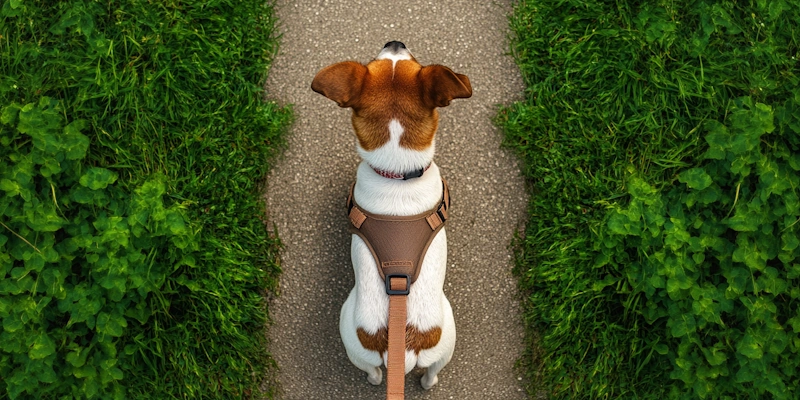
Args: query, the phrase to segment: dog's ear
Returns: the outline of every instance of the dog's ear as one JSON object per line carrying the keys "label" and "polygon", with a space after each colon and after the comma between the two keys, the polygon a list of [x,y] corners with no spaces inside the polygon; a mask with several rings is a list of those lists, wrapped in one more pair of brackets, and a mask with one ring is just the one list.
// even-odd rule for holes
{"label": "dog's ear", "polygon": [[469,78],[465,75],[455,73],[450,68],[439,65],[432,65],[421,68],[420,77],[423,90],[423,101],[430,107],[444,107],[449,105],[451,100],[457,98],[469,98],[472,94],[472,90]]}
{"label": "dog's ear", "polygon": [[317,92],[334,101],[341,107],[352,107],[357,101],[360,95],[364,78],[368,69],[363,65],[357,62],[351,61],[347,61],[334,64],[324,68],[318,72],[312,82],[311,87],[313,91]]}

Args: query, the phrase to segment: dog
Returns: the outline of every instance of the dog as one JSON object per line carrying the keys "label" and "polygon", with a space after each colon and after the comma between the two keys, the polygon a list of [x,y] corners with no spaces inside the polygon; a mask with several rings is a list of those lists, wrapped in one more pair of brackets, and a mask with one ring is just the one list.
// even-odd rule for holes
{"label": "dog", "polygon": [[[386,44],[375,59],[365,65],[352,61],[336,63],[319,71],[313,80],[311,89],[338,103],[340,107],[352,109],[352,123],[356,136],[356,149],[362,160],[358,167],[350,201],[366,214],[402,218],[426,213],[443,203],[444,193],[440,170],[433,161],[438,117],[437,108],[448,106],[453,99],[471,97],[472,90],[468,77],[441,65],[421,66],[402,42],[393,41]],[[456,337],[456,329],[451,306],[443,291],[446,270],[447,250],[445,229],[440,228],[430,240],[417,271],[418,275],[408,289],[405,337],[405,375],[415,367],[428,368],[420,382],[423,388],[429,389],[438,383],[437,373],[452,359]],[[375,249],[360,235],[353,233],[351,241],[351,256],[355,277],[355,284],[341,309],[339,329],[347,356],[356,367],[365,372],[369,383],[379,386],[383,377],[380,365],[387,365],[387,331],[389,308],[388,281],[379,268]]]}

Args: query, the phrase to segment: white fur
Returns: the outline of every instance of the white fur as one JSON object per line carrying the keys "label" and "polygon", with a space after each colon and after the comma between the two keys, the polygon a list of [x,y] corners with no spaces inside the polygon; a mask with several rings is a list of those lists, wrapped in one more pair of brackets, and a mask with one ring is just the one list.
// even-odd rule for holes
{"label": "white fur", "polygon": [[393,73],[394,78],[394,70],[398,61],[403,60],[410,60],[412,57],[411,52],[404,48],[399,49],[397,53],[392,52],[389,48],[384,48],[379,54],[376,60],[381,60],[388,59],[392,61]]}
{"label": "white fur", "polygon": [[364,150],[359,144],[357,140],[356,147],[359,154],[363,160],[373,167],[383,170],[399,173],[403,173],[420,169],[425,167],[430,164],[433,158],[435,149],[435,141],[427,148],[421,151],[416,151],[400,146],[400,140],[404,131],[399,121],[392,119],[389,124],[390,140],[382,146],[374,150],[370,151]]}
{"label": "white fur", "polygon": [[[359,165],[354,193],[355,200],[363,209],[376,214],[401,216],[414,215],[430,210],[439,203],[442,195],[442,187],[439,169],[432,161],[434,146],[422,151],[417,151],[401,148],[398,144],[403,131],[399,122],[393,120],[390,124],[391,140],[381,148],[368,152],[356,146],[364,161]],[[418,356],[412,351],[406,351],[405,366],[406,374],[415,366],[429,368],[420,383],[427,390],[438,382],[437,374],[451,359],[455,344],[456,333],[452,309],[443,292],[447,257],[446,232],[443,228],[433,240],[425,256],[418,279],[411,287],[407,302],[407,322],[422,331],[441,326],[442,332],[440,340],[433,348],[421,351]],[[353,364],[368,374],[368,382],[378,385],[382,379],[381,367],[387,361],[376,352],[364,349],[357,337],[356,331],[359,326],[371,334],[388,324],[388,296],[371,252],[360,237],[352,234],[351,255],[355,276],[355,285],[344,304],[340,316],[340,333],[349,358]],[[397,172],[405,172],[428,165],[432,165],[421,177],[405,181],[388,179],[377,174],[370,166]]]}

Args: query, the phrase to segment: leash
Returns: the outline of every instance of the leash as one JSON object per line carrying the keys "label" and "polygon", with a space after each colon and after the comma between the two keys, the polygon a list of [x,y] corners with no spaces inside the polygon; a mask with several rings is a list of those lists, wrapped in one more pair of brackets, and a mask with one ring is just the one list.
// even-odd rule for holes
{"label": "leash", "polygon": [[404,400],[405,363],[405,337],[407,310],[407,298],[410,287],[408,276],[402,277],[389,275],[387,279],[387,291],[389,298],[388,334],[386,396],[387,400]]}

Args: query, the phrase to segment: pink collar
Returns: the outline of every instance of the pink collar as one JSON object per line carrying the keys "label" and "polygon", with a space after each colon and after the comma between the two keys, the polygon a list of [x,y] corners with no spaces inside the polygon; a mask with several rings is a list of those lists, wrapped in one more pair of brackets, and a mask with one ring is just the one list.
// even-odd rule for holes
{"label": "pink collar", "polygon": [[371,166],[374,171],[381,176],[389,179],[402,180],[406,180],[420,177],[430,168],[431,164],[429,164],[426,167],[403,174],[382,170]]}

